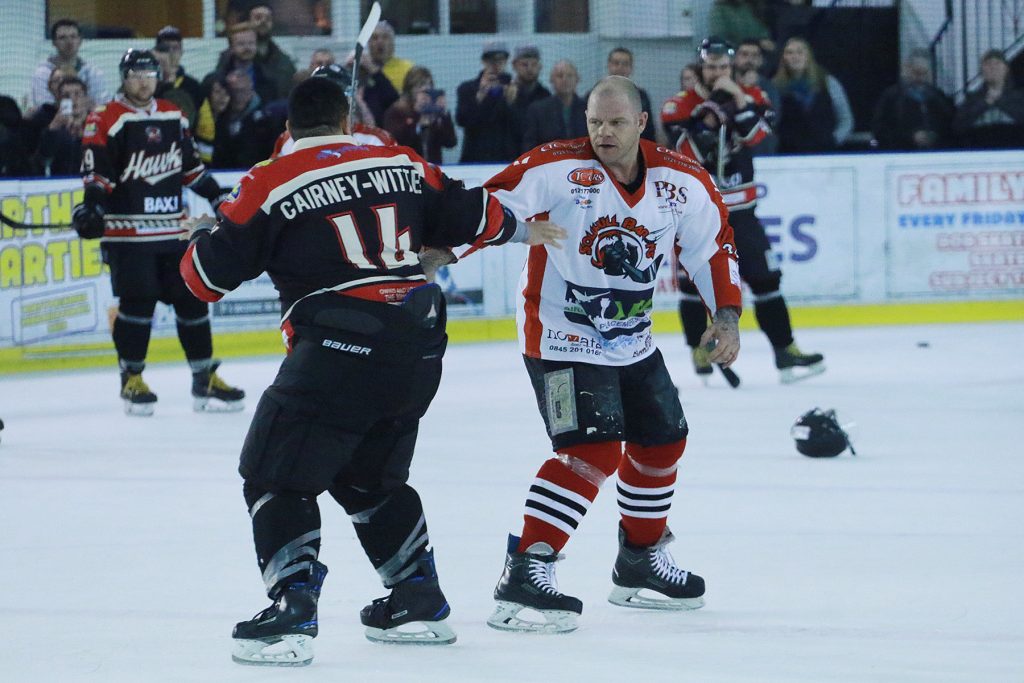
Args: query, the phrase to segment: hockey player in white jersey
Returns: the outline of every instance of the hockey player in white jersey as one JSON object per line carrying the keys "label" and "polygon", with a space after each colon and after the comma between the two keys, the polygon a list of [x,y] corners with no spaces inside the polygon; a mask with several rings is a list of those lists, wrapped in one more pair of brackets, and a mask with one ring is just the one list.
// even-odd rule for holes
{"label": "hockey player in white jersey", "polygon": [[[496,609],[488,623],[497,629],[556,633],[574,630],[583,603],[558,591],[553,566],[608,476],[618,473],[619,553],[613,569],[610,601],[621,606],[660,609],[694,609],[703,605],[704,580],[678,567],[665,547],[673,538],[666,523],[688,430],[678,396],[651,334],[651,311],[658,269],[675,258],[695,283],[714,321],[702,338],[714,362],[729,366],[739,353],[738,321],[741,304],[737,255],[725,205],[707,172],[690,159],[639,137],[647,121],[636,86],[628,79],[612,75],[601,80],[590,94],[587,108],[588,138],[549,143],[533,149],[489,181],[486,187],[520,220],[548,220],[570,231],[563,250],[532,246],[520,281],[517,312],[519,344],[555,454],[541,466],[527,496],[523,532],[509,537],[504,573],[495,589]],[[541,613],[543,620],[529,619],[529,611]]]}

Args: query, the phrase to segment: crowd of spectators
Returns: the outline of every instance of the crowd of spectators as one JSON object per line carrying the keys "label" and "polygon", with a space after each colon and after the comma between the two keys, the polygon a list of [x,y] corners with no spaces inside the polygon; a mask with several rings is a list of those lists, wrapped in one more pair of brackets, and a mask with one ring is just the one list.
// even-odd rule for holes
{"label": "crowd of spectators", "polygon": [[[269,157],[285,124],[288,92],[318,67],[336,63],[359,70],[352,116],[356,122],[381,128],[434,163],[441,163],[443,150],[457,147],[462,130],[460,162],[507,162],[544,141],[585,136],[587,91],[581,92],[579,72],[571,61],[561,58],[551,65],[546,85],[541,82],[543,58],[536,44],[509,45],[499,40],[486,41],[480,53],[480,71],[457,87],[451,112],[452,96],[437,88],[430,69],[396,55],[395,30],[386,20],[377,24],[358,66],[351,52],[340,61],[328,47],[314,50],[308,65],[300,69],[274,39],[274,13],[268,5],[257,3],[226,28],[227,47],[220,54],[214,69],[200,79],[185,71],[182,33],[171,25],[160,30],[151,49],[163,69],[156,96],[173,102],[187,115],[201,157],[213,168],[245,168]],[[776,44],[755,3],[745,0],[715,0],[709,17],[712,33],[735,44],[734,77],[739,85],[760,87],[774,107],[773,132],[754,149],[755,154],[832,152],[843,148],[855,126],[844,85],[817,62],[810,42],[797,36]],[[981,87],[967,93],[959,105],[935,85],[928,52],[907,55],[899,80],[879,96],[870,125],[871,146],[884,150],[933,150],[959,147],[996,148],[1024,146],[1024,90],[1015,88],[1005,54],[993,49],[980,59]],[[11,97],[0,96],[0,176],[75,175],[80,164],[82,131],[87,112],[114,96],[104,72],[78,55],[83,41],[78,23],[71,19],[58,19],[50,29],[53,52],[34,70],[24,112]],[[633,77],[635,55],[626,47],[616,47],[607,54],[607,74]],[[670,145],[648,93],[640,87],[643,110],[649,114],[644,138]],[[699,65],[685,64],[680,73],[680,89],[707,96]]]}

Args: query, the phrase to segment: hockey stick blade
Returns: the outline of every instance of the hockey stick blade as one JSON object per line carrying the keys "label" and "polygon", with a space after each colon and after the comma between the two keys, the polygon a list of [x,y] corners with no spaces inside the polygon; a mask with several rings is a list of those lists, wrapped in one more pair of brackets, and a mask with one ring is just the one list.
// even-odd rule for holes
{"label": "hockey stick blade", "polygon": [[[380,19],[381,13],[381,8],[379,2],[374,2],[370,9],[368,16],[358,35],[354,51],[354,56],[350,89],[348,95],[350,103],[354,103],[355,97],[358,87],[358,75],[362,54],[368,44],[368,42]],[[349,119],[351,123],[355,106],[350,106]]]}
{"label": "hockey stick blade", "polygon": [[0,214],[0,223],[14,230],[30,230],[49,229],[54,230],[69,229],[73,226],[70,224],[28,224],[17,221],[1,213]]}

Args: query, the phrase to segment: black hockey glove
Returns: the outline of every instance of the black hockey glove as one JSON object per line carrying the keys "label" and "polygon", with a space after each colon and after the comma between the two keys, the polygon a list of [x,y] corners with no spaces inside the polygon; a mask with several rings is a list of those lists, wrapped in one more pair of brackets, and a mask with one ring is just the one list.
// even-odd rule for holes
{"label": "black hockey glove", "polygon": [[230,189],[222,189],[210,173],[205,173],[190,188],[197,194],[208,200],[210,203],[215,215],[219,216],[219,208],[221,203],[227,198],[230,193]]}
{"label": "black hockey glove", "polygon": [[101,204],[92,204],[83,202],[74,207],[72,215],[72,226],[78,235],[83,239],[97,239],[102,237],[104,233],[104,210]]}

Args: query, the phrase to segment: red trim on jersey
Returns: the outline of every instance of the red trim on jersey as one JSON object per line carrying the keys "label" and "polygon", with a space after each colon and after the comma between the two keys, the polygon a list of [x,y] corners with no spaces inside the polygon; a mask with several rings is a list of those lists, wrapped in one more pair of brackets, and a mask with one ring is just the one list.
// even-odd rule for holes
{"label": "red trim on jersey", "polygon": [[179,271],[187,287],[194,296],[202,301],[209,303],[219,301],[223,295],[208,288],[195,268],[193,260],[193,255],[197,245],[193,242],[188,248],[182,258],[179,265]]}
{"label": "red trim on jersey", "polygon": [[364,300],[387,303],[400,303],[411,290],[426,284],[426,278],[408,280],[366,285],[337,292],[338,295],[347,296]]}
{"label": "red trim on jersey", "polygon": [[[524,308],[525,318],[524,328],[525,348],[526,355],[537,358],[541,357],[540,346],[543,328],[539,313],[542,285],[548,257],[546,247],[542,245],[535,245],[530,248],[527,264],[527,283],[523,291],[525,302]],[[547,214],[543,214],[541,220],[547,220]]]}
{"label": "red trim on jersey", "polygon": [[290,131],[286,130],[281,132],[277,138],[272,152],[269,158],[273,159],[280,158],[283,147],[291,138]]}

